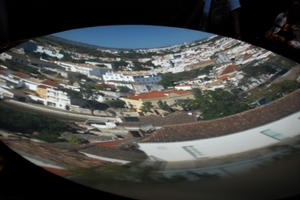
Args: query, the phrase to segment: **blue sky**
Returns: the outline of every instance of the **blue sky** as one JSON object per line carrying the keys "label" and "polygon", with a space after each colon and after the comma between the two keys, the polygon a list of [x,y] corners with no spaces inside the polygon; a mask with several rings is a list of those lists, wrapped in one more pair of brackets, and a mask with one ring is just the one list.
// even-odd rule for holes
{"label": "blue sky", "polygon": [[103,26],[80,29],[76,29],[68,31],[57,33],[53,35],[67,39],[100,46],[104,47],[117,48],[126,48],[130,49],[145,48],[151,48],[169,46],[179,44],[186,42],[190,42],[208,37],[210,36],[210,34],[198,31],[191,30],[179,28],[167,27],[160,26],[128,25],[120,25],[116,26]]}

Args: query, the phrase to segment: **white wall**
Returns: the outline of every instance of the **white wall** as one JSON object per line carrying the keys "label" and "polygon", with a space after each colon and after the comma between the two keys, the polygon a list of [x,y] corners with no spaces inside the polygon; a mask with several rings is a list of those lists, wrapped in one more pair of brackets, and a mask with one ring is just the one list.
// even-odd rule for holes
{"label": "white wall", "polygon": [[162,79],[160,75],[129,75],[119,74],[109,73],[109,72],[103,75],[103,79],[105,82],[110,81],[119,81],[136,82],[141,82],[152,83],[156,83],[160,81]]}
{"label": "white wall", "polygon": [[110,158],[99,156],[96,155],[83,152],[79,152],[87,156],[88,157],[98,159],[103,161],[116,162],[114,163],[127,164],[131,162],[129,161],[123,160]]}
{"label": "white wall", "polygon": [[30,100],[36,101],[40,101],[45,103],[45,99],[42,98],[37,96],[29,95],[28,96],[32,99]]}
{"label": "white wall", "polygon": [[269,129],[288,137],[293,137],[300,134],[300,111],[295,114],[289,116],[278,121],[242,132],[220,137],[207,139],[182,142],[158,143],[139,143],[141,150],[145,152],[149,156],[154,156],[161,159],[168,161],[177,161],[190,160],[197,159],[181,147],[188,146],[192,146],[202,153],[204,157],[215,157],[222,156],[239,153],[260,148],[280,142],[279,141],[263,134],[260,132]]}
{"label": "white wall", "polygon": [[131,83],[122,83],[114,82],[114,85],[117,87],[121,87],[119,86],[123,87],[121,86],[125,87],[128,87],[130,89],[134,89]]}
{"label": "white wall", "polygon": [[174,89],[179,90],[190,90],[193,88],[189,85],[179,85],[174,87],[176,88]]}
{"label": "white wall", "polygon": [[48,103],[54,103],[56,108],[65,109],[66,109],[66,105],[70,106],[71,105],[70,101],[70,97],[69,99],[68,94],[62,91],[52,89],[48,88],[47,90],[46,105],[48,105]]}
{"label": "white wall", "polygon": [[116,127],[116,126],[115,122],[106,122],[102,124],[92,124],[90,125],[99,129],[111,129]]}
{"label": "white wall", "polygon": [[7,59],[12,59],[12,56],[8,54],[4,53],[3,53],[1,54],[0,55],[0,59],[5,61]]}
{"label": "white wall", "polygon": [[37,87],[39,84],[40,83],[32,83],[25,80],[26,81],[23,80],[26,86],[26,88],[27,86],[29,90],[31,90],[36,91]]}
{"label": "white wall", "polygon": [[80,73],[85,75],[89,75],[89,73],[92,69],[93,68],[88,68],[80,66],[74,63],[75,64],[71,64],[62,62],[54,62],[58,65],[66,69],[66,71],[70,71]]}
{"label": "white wall", "polygon": [[59,84],[65,88],[80,92],[80,88],[78,86],[74,86],[65,84]]}
{"label": "white wall", "polygon": [[134,76],[128,76],[121,74],[107,73],[103,75],[103,80],[106,81],[106,82],[111,80],[112,81],[124,81],[133,82],[135,81],[133,77]]}
{"label": "white wall", "polygon": [[139,82],[152,83],[150,84],[156,83],[162,80],[161,76],[159,75],[145,75],[143,76],[135,76],[134,79],[135,82]]}

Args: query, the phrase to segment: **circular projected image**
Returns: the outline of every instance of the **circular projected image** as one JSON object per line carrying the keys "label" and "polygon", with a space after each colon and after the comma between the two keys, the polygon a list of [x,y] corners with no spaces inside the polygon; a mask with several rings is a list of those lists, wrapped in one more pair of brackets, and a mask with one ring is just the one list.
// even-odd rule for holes
{"label": "circular projected image", "polygon": [[[300,64],[263,48],[232,38],[184,29],[156,26],[126,25],[121,26],[104,26],[67,31],[32,39],[0,54],[0,140],[11,149],[26,160],[43,169],[73,182],[99,190],[135,199],[195,199],[195,197],[214,198],[224,196],[235,198],[237,189],[242,198],[248,197],[254,199],[265,196],[272,199],[285,192],[296,192],[299,185],[300,143]],[[0,169],[5,169],[5,162],[1,162]]]}

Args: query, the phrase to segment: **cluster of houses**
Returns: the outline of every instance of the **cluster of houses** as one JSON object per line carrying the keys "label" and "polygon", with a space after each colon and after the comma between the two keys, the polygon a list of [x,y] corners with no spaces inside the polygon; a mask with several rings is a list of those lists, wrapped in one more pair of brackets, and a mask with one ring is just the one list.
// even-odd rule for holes
{"label": "cluster of houses", "polygon": [[[127,108],[131,108],[137,112],[141,112],[141,107],[144,102],[150,102],[153,106],[153,110],[160,110],[158,106],[158,101],[162,101],[171,106],[176,106],[176,101],[194,98],[191,92],[192,88],[198,87],[203,90],[213,90],[219,88],[226,88],[229,83],[245,91],[253,88],[265,82],[271,78],[266,75],[262,75],[253,79],[250,85],[239,85],[244,76],[243,72],[239,70],[254,61],[260,62],[274,56],[272,52],[259,48],[253,46],[231,38],[212,36],[204,40],[187,44],[183,49],[178,45],[163,48],[139,50],[133,50],[139,53],[148,53],[154,50],[162,53],[148,58],[141,58],[138,62],[145,63],[151,61],[156,67],[151,70],[145,71],[113,71],[113,64],[108,61],[120,60],[120,58],[101,58],[103,62],[95,62],[89,61],[91,56],[81,54],[74,52],[66,52],[77,57],[84,57],[86,63],[78,63],[40,59],[30,57],[23,52],[37,52],[44,53],[53,57],[62,58],[62,54],[59,54],[60,48],[39,46],[33,41],[26,42],[10,51],[1,54],[0,59],[5,60],[9,59],[22,64],[31,66],[41,70],[51,72],[59,75],[67,79],[77,75],[82,74],[115,88],[122,87],[127,87],[136,94],[121,98],[125,103]],[[22,85],[37,95],[30,94],[28,98],[46,105],[64,109],[77,101],[58,88],[63,87],[79,91],[79,85],[73,86],[67,84],[60,84],[49,81],[35,79],[26,74],[13,75],[18,72],[10,72],[6,69],[2,69],[2,82],[15,82],[18,86]],[[191,80],[186,80],[179,83],[172,88],[166,89],[156,83],[162,80],[161,74],[169,72],[174,73],[205,67],[209,65],[214,66],[210,73]],[[108,100],[114,100],[120,98],[121,94],[109,94],[104,97],[98,95],[97,100],[101,102]],[[117,56],[119,51],[113,50],[104,50]],[[126,68],[134,66],[132,62],[128,62]],[[7,83],[2,83],[2,85],[7,85]],[[42,82],[48,82],[48,85]]]}
{"label": "cluster of houses", "polygon": [[[63,84],[59,84],[58,82],[42,79],[33,78],[26,74],[9,70],[6,66],[1,66],[0,69],[1,91],[1,98],[10,98],[23,101],[30,102],[32,101],[49,106],[62,109],[69,109],[74,105],[78,105],[78,101],[63,90],[62,88],[72,89],[70,90],[80,91],[79,87]],[[161,76],[156,74],[133,72],[129,73],[121,72],[117,73],[109,72],[103,75],[104,83],[108,85],[113,85],[114,87],[123,86],[136,91],[136,93],[144,96],[131,96],[123,99],[129,109],[133,104],[133,108],[138,113],[143,102],[148,101],[153,101],[157,103],[158,100],[163,100],[173,104],[175,97],[186,98],[193,98],[191,93],[183,90],[192,89],[182,85],[178,85],[175,90],[163,92],[164,88],[156,83],[161,80]],[[77,65],[69,63],[64,63],[60,62],[58,66],[71,68],[75,70],[81,70],[81,73],[85,73],[90,69],[98,69],[96,68],[92,68],[91,65],[85,68],[83,65]],[[118,99],[121,96],[111,91],[104,91],[105,96],[100,96],[96,99],[101,102],[105,101]],[[15,54],[8,52],[3,55],[8,59],[8,55],[11,55],[11,59],[17,59]],[[86,68],[86,72],[82,70]],[[138,103],[136,101],[138,97]]]}
{"label": "cluster of houses", "polygon": [[[59,89],[62,87],[59,83],[49,80],[44,80],[33,78],[26,74],[9,70],[4,66],[0,66],[0,77],[1,83],[0,92],[2,100],[7,98],[25,102],[34,102],[57,108],[65,109],[71,106],[72,102],[72,98],[66,93]],[[76,89],[75,87],[72,89]]]}

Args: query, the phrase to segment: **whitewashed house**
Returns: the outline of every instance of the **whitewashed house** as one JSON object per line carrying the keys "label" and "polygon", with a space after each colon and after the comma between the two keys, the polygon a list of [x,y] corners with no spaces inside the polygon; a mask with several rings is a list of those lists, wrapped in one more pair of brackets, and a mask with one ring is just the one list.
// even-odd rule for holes
{"label": "whitewashed house", "polygon": [[54,62],[58,65],[64,68],[65,68],[66,71],[70,71],[78,73],[83,74],[89,77],[92,77],[97,76],[95,77],[100,77],[104,74],[113,70],[109,69],[110,68],[103,68],[96,66],[92,64],[82,64],[67,62]]}
{"label": "whitewashed house", "polygon": [[65,56],[64,55],[59,53],[59,50],[55,49],[56,48],[51,47],[37,46],[36,52],[43,53],[44,53],[52,57],[58,57],[56,58],[61,59]]}
{"label": "whitewashed house", "polygon": [[161,75],[149,73],[150,72],[107,72],[107,73],[103,75],[103,81],[104,79],[105,83],[111,81],[117,81],[134,82],[141,82],[151,84],[156,83],[162,80],[162,79]]}
{"label": "whitewashed house", "polygon": [[70,105],[71,105],[70,97],[67,93],[54,88],[47,88],[47,94],[45,103],[48,107],[49,106],[62,109],[67,109],[68,105],[70,109]]}
{"label": "whitewashed house", "polygon": [[194,85],[191,84],[177,84],[179,85],[175,85],[175,89],[178,90],[192,90],[192,86]]}

